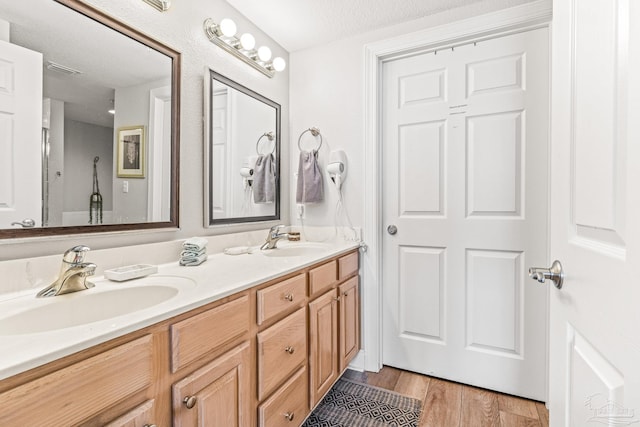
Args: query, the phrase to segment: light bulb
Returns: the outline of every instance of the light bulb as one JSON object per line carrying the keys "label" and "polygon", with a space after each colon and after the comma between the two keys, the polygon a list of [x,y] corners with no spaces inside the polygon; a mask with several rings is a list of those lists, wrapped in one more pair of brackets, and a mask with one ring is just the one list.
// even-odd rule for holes
{"label": "light bulb", "polygon": [[236,34],[237,30],[237,29],[236,25],[234,21],[228,18],[224,18],[220,23],[220,29],[223,35],[227,37],[232,37]]}
{"label": "light bulb", "polygon": [[265,62],[270,60],[272,55],[271,49],[266,46],[261,46],[258,50],[258,56],[261,61]]}
{"label": "light bulb", "polygon": [[243,49],[248,50],[252,50],[255,46],[255,38],[249,33],[244,33],[240,38],[240,43]]}
{"label": "light bulb", "polygon": [[279,72],[284,70],[286,67],[286,63],[284,59],[280,57],[276,57],[273,61],[273,68],[277,71]]}

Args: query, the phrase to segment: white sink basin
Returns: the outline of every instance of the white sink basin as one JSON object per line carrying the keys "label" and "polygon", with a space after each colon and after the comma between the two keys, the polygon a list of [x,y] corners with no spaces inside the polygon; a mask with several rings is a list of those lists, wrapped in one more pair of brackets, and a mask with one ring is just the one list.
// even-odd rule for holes
{"label": "white sink basin", "polygon": [[37,333],[58,330],[114,318],[156,306],[173,298],[183,291],[196,286],[195,282],[188,278],[169,276],[155,276],[117,284],[106,280],[97,282],[95,287],[88,290],[47,298],[26,297],[3,303],[0,312],[8,308],[10,313],[0,317],[0,335],[15,335]]}
{"label": "white sink basin", "polygon": [[294,243],[280,244],[274,249],[260,251],[262,254],[268,257],[298,257],[317,254],[327,250],[330,246],[326,244],[309,242],[303,242],[299,243]]}

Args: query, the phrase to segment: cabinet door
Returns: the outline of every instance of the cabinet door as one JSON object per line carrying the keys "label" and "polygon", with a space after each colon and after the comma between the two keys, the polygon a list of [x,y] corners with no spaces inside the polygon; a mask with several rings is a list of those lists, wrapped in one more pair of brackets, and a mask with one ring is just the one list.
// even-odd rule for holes
{"label": "cabinet door", "polygon": [[340,328],[339,341],[339,367],[341,372],[345,369],[359,350],[360,326],[358,281],[358,277],[354,277],[339,286],[340,304],[340,315],[339,324]]}
{"label": "cabinet door", "polygon": [[251,424],[251,415],[250,398],[251,394],[250,349],[249,343],[245,342],[234,349],[226,353],[182,380],[173,386],[173,405],[174,427],[208,426],[243,427]]}
{"label": "cabinet door", "polygon": [[338,317],[337,290],[333,289],[327,292],[309,304],[310,321],[309,325],[310,355],[309,361],[310,373],[310,407],[313,408],[329,389],[337,379],[339,374],[338,367]]}

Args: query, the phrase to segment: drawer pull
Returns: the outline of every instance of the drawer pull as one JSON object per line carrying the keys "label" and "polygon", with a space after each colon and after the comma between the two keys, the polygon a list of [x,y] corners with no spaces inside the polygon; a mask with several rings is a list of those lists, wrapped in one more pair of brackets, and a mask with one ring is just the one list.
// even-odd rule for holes
{"label": "drawer pull", "polygon": [[158,427],[154,424],[146,424],[142,427]]}
{"label": "drawer pull", "polygon": [[294,412],[288,412],[284,414],[284,417],[289,421],[293,421],[293,420],[295,416]]}
{"label": "drawer pull", "polygon": [[183,399],[183,403],[184,403],[187,409],[191,409],[196,405],[197,401],[197,397],[195,396],[188,396]]}
{"label": "drawer pull", "polygon": [[293,302],[293,295],[291,294],[286,294],[284,297],[284,299],[290,302]]}
{"label": "drawer pull", "polygon": [[287,352],[289,354],[293,354],[295,351],[294,347],[290,346],[288,346],[285,348],[285,352]]}

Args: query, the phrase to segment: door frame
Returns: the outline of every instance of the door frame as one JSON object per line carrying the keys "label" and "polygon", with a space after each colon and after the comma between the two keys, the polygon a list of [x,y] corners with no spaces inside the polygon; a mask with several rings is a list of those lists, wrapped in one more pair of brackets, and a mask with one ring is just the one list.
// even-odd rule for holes
{"label": "door frame", "polygon": [[414,54],[439,50],[499,36],[545,27],[550,27],[552,15],[552,0],[537,0],[522,5],[462,20],[366,45],[364,51],[364,142],[365,177],[364,200],[365,212],[363,236],[366,243],[366,250],[363,255],[361,269],[363,277],[362,286],[362,312],[364,329],[362,333],[362,366],[356,366],[369,371],[378,372],[382,366],[382,309],[381,305],[382,283],[382,204],[381,150],[381,111],[379,105],[382,81],[381,70],[384,62]]}

